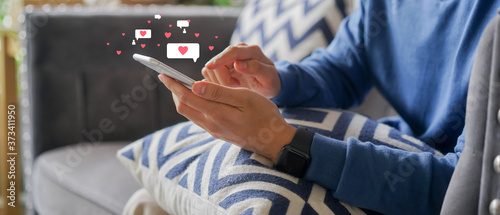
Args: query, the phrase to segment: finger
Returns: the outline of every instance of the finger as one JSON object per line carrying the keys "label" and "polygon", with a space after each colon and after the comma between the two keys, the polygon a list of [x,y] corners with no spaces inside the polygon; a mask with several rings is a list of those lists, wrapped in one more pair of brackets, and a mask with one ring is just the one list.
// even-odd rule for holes
{"label": "finger", "polygon": [[179,103],[179,101],[177,97],[174,93],[172,93],[172,97],[175,105],[177,107]]}
{"label": "finger", "polygon": [[[159,75],[160,79],[171,92],[176,95],[178,100],[179,106],[183,104],[187,105],[194,109],[206,114],[208,113],[212,113],[216,110],[222,113],[232,114],[234,110],[239,109],[234,105],[228,104],[213,100],[207,99],[195,94],[184,86],[179,83],[173,79],[167,76],[162,74],[163,75]],[[203,82],[210,85],[224,87],[219,85],[209,82]],[[210,87],[211,92],[213,91],[212,87]],[[237,104],[236,102],[233,104]]]}
{"label": "finger", "polygon": [[[244,87],[246,86],[242,86],[242,84],[240,80],[240,79],[232,77],[231,78],[229,84],[226,86],[231,87]],[[237,72],[236,74],[238,74]]]}
{"label": "finger", "polygon": [[218,81],[216,75],[215,75],[213,70],[211,69],[205,69],[204,72],[205,70],[205,74],[204,76],[206,80],[211,82],[218,83]]}
{"label": "finger", "polygon": [[214,75],[215,75],[217,79],[219,84],[226,86],[230,83],[231,76],[231,72],[230,71],[226,66],[221,66],[223,67],[219,67],[215,69],[214,70]]}
{"label": "finger", "polygon": [[208,75],[208,70],[205,66],[202,70],[202,72],[201,72],[203,77],[204,77],[205,80],[210,81],[211,81],[210,78],[209,73]]}
{"label": "finger", "polygon": [[207,68],[211,69],[228,64],[232,64],[235,60],[245,60],[256,59],[264,62],[265,63],[272,64],[272,61],[263,54],[261,50],[258,46],[230,46],[216,56],[205,65]]}
{"label": "finger", "polygon": [[257,76],[259,78],[261,77],[270,75],[271,73],[272,66],[269,65],[257,60],[239,60],[234,62],[234,67],[237,72],[244,74],[253,76]]}
{"label": "finger", "polygon": [[215,122],[205,114],[187,105],[180,103],[179,100],[176,95],[172,93],[173,98],[176,105],[177,111],[182,115],[186,117],[186,118],[202,128],[203,129],[209,132],[211,132],[218,127],[217,123],[213,123]]}
{"label": "finger", "polygon": [[246,90],[242,88],[231,88],[209,82],[196,82],[193,86],[193,92],[197,95],[205,99],[216,102],[228,105],[236,108],[241,110],[241,108],[245,105],[247,101],[245,92]]}
{"label": "finger", "polygon": [[217,84],[221,84],[220,83],[215,73],[215,70],[209,70],[208,72],[210,77],[211,77],[212,82]]}
{"label": "finger", "polygon": [[163,74],[158,76],[164,84],[176,97],[178,101],[178,106],[182,103],[191,107],[201,112],[205,112],[212,109],[219,108],[221,107],[215,107],[221,103],[218,103],[204,99],[194,94],[187,88],[173,79]]}
{"label": "finger", "polygon": [[175,103],[177,112],[182,115],[189,119],[197,124],[199,124],[207,121],[206,118],[206,116],[201,112],[179,101],[178,97],[173,93],[172,94],[172,95],[174,102]]}

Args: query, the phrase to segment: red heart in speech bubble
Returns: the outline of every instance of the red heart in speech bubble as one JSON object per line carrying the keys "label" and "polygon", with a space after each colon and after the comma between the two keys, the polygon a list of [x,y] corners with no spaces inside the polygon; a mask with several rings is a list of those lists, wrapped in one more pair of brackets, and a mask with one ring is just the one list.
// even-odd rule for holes
{"label": "red heart in speech bubble", "polygon": [[145,31],[140,31],[141,36],[144,37],[145,36],[147,32]]}
{"label": "red heart in speech bubble", "polygon": [[179,46],[178,48],[179,52],[183,55],[188,51],[188,47],[186,46]]}

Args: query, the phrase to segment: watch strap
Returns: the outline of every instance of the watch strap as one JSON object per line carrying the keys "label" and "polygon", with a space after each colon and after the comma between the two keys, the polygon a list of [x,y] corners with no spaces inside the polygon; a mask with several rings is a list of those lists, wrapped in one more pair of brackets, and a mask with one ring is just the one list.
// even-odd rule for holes
{"label": "watch strap", "polygon": [[306,173],[310,163],[310,150],[312,143],[312,141],[315,133],[303,127],[299,127],[296,132],[291,142],[283,147],[280,152],[273,166],[277,170],[294,176],[300,178],[304,177],[305,173]]}
{"label": "watch strap", "polygon": [[292,140],[288,145],[302,152],[308,156],[310,156],[310,149],[312,144],[313,138],[315,133],[304,127],[300,126],[299,126],[293,139]]}

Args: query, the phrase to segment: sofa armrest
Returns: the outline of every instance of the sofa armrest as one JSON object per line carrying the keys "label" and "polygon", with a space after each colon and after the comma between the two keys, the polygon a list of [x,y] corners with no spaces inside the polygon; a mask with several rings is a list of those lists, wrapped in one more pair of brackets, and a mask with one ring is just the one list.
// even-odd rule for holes
{"label": "sofa armrest", "polygon": [[500,194],[497,189],[500,185],[500,165],[499,161],[500,147],[500,132],[500,67],[498,63],[500,59],[500,15],[497,14],[490,22],[483,32],[477,48],[468,89],[465,125],[465,147],[460,156],[446,193],[441,213],[445,215],[468,214],[497,214],[500,209]]}

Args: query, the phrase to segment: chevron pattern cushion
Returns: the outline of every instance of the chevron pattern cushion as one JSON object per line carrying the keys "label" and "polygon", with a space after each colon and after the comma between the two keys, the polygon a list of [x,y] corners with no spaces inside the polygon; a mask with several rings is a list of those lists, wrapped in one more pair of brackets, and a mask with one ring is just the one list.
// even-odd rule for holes
{"label": "chevron pattern cushion", "polygon": [[[132,143],[119,151],[116,156],[132,173],[141,185],[145,187],[163,209],[170,214],[316,214],[370,214],[370,212],[359,209],[334,199],[331,192],[316,184],[273,170],[271,161],[257,154],[242,149],[229,143],[214,138],[204,130],[190,122],[185,122],[158,131]],[[347,112],[323,109],[283,109],[282,114],[289,124],[305,126],[323,135],[343,140],[352,137],[365,141],[416,152],[426,151],[438,156],[443,155],[416,139],[403,134],[387,125],[378,123],[363,116]]]}
{"label": "chevron pattern cushion", "polygon": [[327,46],[331,41],[341,21],[346,16],[346,5],[350,5],[350,0],[250,0],[242,11],[231,39],[231,43],[235,44],[239,42],[244,42],[250,45],[258,45],[269,58],[274,61],[281,60],[285,60],[293,62],[297,62],[310,54],[315,48]]}

